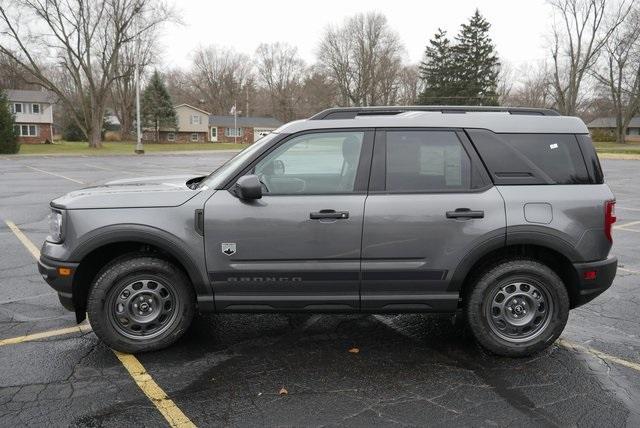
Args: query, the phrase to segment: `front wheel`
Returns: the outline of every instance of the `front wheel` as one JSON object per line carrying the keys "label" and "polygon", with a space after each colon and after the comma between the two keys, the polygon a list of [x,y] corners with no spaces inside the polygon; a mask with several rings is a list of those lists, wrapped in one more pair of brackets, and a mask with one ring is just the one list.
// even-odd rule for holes
{"label": "front wheel", "polygon": [[191,323],[195,309],[195,294],[185,274],[170,262],[156,257],[132,254],[121,257],[108,264],[97,276],[91,287],[88,297],[87,308],[90,323],[97,336],[113,349],[123,352],[132,353],[156,350],[166,347],[174,342],[184,333]]}
{"label": "front wheel", "polygon": [[501,263],[490,268],[477,279],[467,299],[466,310],[468,324],[476,339],[481,345],[495,354],[513,357],[526,356],[546,348],[558,338],[566,325],[569,309],[569,299],[567,291],[562,281],[554,271],[547,266],[537,261],[525,259],[516,259]]}

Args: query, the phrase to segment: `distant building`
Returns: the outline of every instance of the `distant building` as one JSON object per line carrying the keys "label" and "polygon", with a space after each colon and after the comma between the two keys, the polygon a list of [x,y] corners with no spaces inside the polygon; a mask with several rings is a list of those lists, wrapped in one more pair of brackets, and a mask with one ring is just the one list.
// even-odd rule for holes
{"label": "distant building", "polygon": [[[587,126],[590,131],[597,131],[610,132],[612,135],[615,131],[616,125],[616,121],[615,117],[602,117],[592,120]],[[640,141],[640,115],[632,118],[627,129],[626,135],[628,140]]]}
{"label": "distant building", "polygon": [[15,115],[15,129],[21,143],[42,143],[46,141],[52,141],[53,137],[53,103],[54,97],[50,92],[29,90],[5,90],[8,99],[11,112]]}
{"label": "distant building", "polygon": [[238,116],[236,121],[233,116],[221,116],[213,115],[209,117],[209,127],[210,141],[215,142],[232,143],[237,140],[240,143],[252,143],[281,126],[282,122],[278,121],[277,119],[265,117],[244,117]]}
{"label": "distant building", "polygon": [[[262,117],[237,117],[237,123],[234,123],[234,116],[220,116],[212,115],[206,111],[187,104],[175,106],[177,121],[177,129],[161,128],[159,138],[160,142],[171,142],[188,143],[192,142],[203,143],[207,142],[218,143],[233,143],[236,139],[238,143],[252,143],[282,125],[280,121],[272,118]],[[144,139],[148,141],[155,140],[154,129],[144,128]]]}

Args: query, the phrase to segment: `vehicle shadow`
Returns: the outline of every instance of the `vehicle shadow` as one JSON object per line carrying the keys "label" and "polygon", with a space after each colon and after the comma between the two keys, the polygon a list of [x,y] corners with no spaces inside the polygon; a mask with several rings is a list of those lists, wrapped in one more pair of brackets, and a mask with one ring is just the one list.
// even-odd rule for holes
{"label": "vehicle shadow", "polygon": [[197,425],[323,425],[330,424],[369,425],[373,424],[444,425],[453,422],[466,425],[516,424],[557,425],[624,425],[628,416],[628,408],[614,393],[603,388],[596,373],[572,352],[556,346],[528,358],[513,359],[494,356],[479,348],[461,323],[453,324],[449,318],[423,315],[254,315],[201,315],[179,343],[164,351],[142,355],[144,364]]}

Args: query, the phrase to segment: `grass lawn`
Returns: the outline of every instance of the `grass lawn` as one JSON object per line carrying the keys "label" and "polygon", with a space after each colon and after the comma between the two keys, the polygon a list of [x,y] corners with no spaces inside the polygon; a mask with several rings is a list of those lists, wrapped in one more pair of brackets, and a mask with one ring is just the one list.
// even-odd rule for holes
{"label": "grass lawn", "polygon": [[[130,154],[134,154],[135,143],[122,142],[107,142],[103,143],[103,148],[99,149],[90,149],[87,142],[57,142],[53,144],[21,144],[19,154],[68,154],[91,155]],[[220,143],[164,143],[160,144],[144,143],[144,150],[149,153],[155,152],[189,151],[208,150],[241,150],[247,147],[247,144]]]}
{"label": "grass lawn", "polygon": [[627,142],[623,144],[616,143],[612,142],[595,142],[594,144],[598,153],[607,153],[630,154],[636,154],[640,155],[640,142]]}

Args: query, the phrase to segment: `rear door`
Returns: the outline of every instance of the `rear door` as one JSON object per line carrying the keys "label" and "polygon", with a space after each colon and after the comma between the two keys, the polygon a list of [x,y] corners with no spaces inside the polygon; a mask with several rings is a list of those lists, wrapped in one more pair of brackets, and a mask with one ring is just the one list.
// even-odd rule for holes
{"label": "rear door", "polygon": [[272,310],[351,311],[359,309],[360,262],[363,217],[373,142],[373,130],[314,131],[293,136],[283,141],[248,168],[245,174],[256,174],[263,183],[263,198],[244,202],[225,189],[218,191],[207,202],[205,208],[205,246],[207,266],[214,291],[216,309],[220,311],[268,311]]}
{"label": "rear door", "polygon": [[361,306],[363,310],[372,311],[452,311],[457,307],[458,291],[450,288],[451,279],[458,264],[474,247],[493,240],[503,245],[505,236],[505,211],[503,199],[491,183],[474,150],[463,133],[458,130],[428,129],[384,129],[376,132],[370,191],[366,202],[363,232]]}

